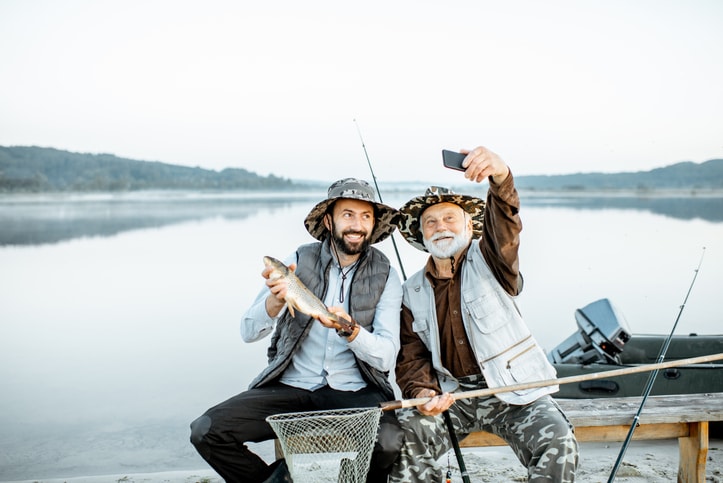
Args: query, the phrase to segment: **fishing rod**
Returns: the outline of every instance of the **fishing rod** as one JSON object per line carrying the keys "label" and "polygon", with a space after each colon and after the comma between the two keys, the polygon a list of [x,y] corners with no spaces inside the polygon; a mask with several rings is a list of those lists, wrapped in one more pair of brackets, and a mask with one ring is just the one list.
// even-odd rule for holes
{"label": "fishing rod", "polygon": [[[602,371],[565,377],[504,386],[494,387],[451,393],[451,397],[455,400],[490,396],[501,393],[518,391],[593,380],[621,376],[650,371],[723,360],[723,353],[714,354],[645,365],[629,367],[607,371]],[[383,411],[414,407],[429,402],[432,397],[424,397],[410,399],[390,401],[379,403]]]}
{"label": "fishing rod", "polygon": [[[463,482],[470,483],[470,481],[459,444],[451,418],[446,410],[443,414],[450,438],[460,470]],[[380,202],[384,203],[382,197],[372,165],[357,121],[353,119],[360,139],[371,174]],[[397,247],[393,234],[390,235],[397,258],[402,276],[405,282],[407,279],[399,251]]]}
{"label": "fishing rod", "polygon": [[[612,483],[614,480],[620,465],[631,440],[646,401],[651,391],[659,370],[655,369],[650,375],[645,388],[640,405],[634,417],[629,429],[628,433],[619,453],[607,483]],[[698,275],[703,259],[705,252],[705,247],[704,247],[697,267],[694,271],[694,275],[669,335],[660,351],[657,362],[661,364],[664,359],[676,328]]]}
{"label": "fishing rod", "polygon": [[[383,199],[380,191],[374,171],[372,167],[362,135],[358,124],[355,118],[353,121],[355,123],[356,127],[362,146],[371,174],[377,193],[380,203],[383,203]],[[392,233],[390,236],[396,255],[402,276],[405,282],[407,278],[403,266],[400,254],[395,240]]]}

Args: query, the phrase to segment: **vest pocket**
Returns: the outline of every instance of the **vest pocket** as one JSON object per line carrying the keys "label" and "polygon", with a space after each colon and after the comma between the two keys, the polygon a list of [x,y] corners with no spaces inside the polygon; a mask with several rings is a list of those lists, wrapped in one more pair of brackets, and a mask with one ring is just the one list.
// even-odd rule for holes
{"label": "vest pocket", "polygon": [[[498,385],[512,385],[555,378],[555,372],[551,371],[544,354],[534,340],[526,339],[526,343],[517,345],[494,357],[484,361],[480,361],[481,366],[486,370],[491,378],[488,382],[494,381]],[[522,395],[529,393],[531,389],[519,391],[511,391],[515,394]]]}
{"label": "vest pocket", "polygon": [[541,380],[550,379],[555,377],[555,373],[550,370],[546,357],[540,348],[535,344],[530,346],[515,354],[511,357],[507,358],[506,367],[515,383],[535,382]]}
{"label": "vest pocket", "polygon": [[473,299],[467,301],[467,306],[468,312],[475,324],[482,333],[488,334],[498,329],[507,322],[507,318],[503,316],[503,306],[496,294],[492,293],[479,294]]}
{"label": "vest pocket", "polygon": [[412,322],[412,329],[418,336],[429,349],[430,347],[430,341],[429,324],[426,319],[417,319]]}

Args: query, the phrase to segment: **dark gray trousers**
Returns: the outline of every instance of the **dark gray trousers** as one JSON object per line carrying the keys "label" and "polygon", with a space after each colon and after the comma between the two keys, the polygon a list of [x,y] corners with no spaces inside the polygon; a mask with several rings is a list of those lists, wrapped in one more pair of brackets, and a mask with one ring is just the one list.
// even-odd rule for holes
{"label": "dark gray trousers", "polygon": [[[376,388],[367,387],[355,392],[334,390],[326,386],[313,392],[276,383],[264,387],[251,389],[235,396],[209,409],[191,424],[191,442],[210,466],[228,483],[259,483],[267,479],[272,470],[264,460],[248,449],[246,442],[260,442],[276,438],[276,434],[265,420],[267,416],[283,413],[348,408],[378,407],[386,398]],[[385,483],[392,465],[397,458],[402,444],[402,432],[393,410],[382,414],[376,441],[371,460],[367,483]]]}

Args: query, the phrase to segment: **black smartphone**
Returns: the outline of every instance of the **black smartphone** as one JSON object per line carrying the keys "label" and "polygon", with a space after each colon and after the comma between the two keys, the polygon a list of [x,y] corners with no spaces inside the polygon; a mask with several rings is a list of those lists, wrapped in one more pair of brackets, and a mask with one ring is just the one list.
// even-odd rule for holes
{"label": "black smartphone", "polygon": [[465,167],[462,167],[462,163],[466,156],[466,154],[456,152],[447,150],[442,150],[443,165],[448,168],[461,171],[465,171]]}

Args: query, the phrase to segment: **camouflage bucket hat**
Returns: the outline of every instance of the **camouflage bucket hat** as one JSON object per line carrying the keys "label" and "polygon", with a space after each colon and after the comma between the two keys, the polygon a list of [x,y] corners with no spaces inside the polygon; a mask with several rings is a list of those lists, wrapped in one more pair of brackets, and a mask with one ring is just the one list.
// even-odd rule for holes
{"label": "camouflage bucket hat", "polygon": [[370,239],[370,243],[374,244],[387,238],[395,229],[399,212],[395,208],[376,202],[375,194],[370,184],[363,180],[352,178],[346,178],[335,182],[328,188],[328,198],[315,206],[306,217],[304,224],[308,232],[316,239],[322,241],[327,237],[328,231],[322,221],[330,206],[338,199],[351,199],[369,202],[375,207],[375,224]]}
{"label": "camouflage bucket hat", "polygon": [[431,206],[439,203],[448,202],[458,205],[472,217],[473,238],[480,238],[483,233],[483,225],[485,201],[479,198],[455,193],[450,189],[431,185],[426,191],[424,195],[413,198],[400,208],[400,216],[398,224],[399,231],[410,244],[421,251],[427,251],[423,241],[423,235],[420,229],[420,218],[423,212]]}

